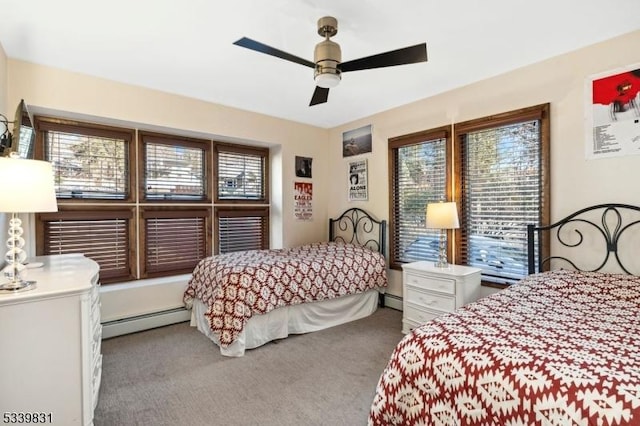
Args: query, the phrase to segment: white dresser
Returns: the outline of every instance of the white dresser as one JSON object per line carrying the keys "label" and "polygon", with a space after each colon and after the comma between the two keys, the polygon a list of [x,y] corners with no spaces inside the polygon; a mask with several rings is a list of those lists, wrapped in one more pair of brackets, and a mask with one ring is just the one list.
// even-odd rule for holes
{"label": "white dresser", "polygon": [[37,423],[67,425],[91,425],[99,391],[102,365],[99,287],[98,279],[99,267],[97,263],[81,255],[40,256],[32,260],[44,262],[43,267],[28,270],[27,280],[37,280],[37,289],[15,294],[0,294],[0,417],[10,423],[34,423],[33,416],[39,417]]}
{"label": "white dresser", "polygon": [[479,298],[481,277],[481,269],[457,265],[450,265],[446,268],[439,268],[434,266],[434,262],[426,261],[420,261],[403,265],[403,324],[402,329],[403,333],[407,333],[417,326],[445,313],[454,311],[460,307]]}

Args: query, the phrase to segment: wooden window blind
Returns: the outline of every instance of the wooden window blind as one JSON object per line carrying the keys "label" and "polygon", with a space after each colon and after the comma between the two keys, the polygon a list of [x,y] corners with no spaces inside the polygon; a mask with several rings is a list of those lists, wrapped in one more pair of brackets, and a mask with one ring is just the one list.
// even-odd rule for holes
{"label": "wooden window blind", "polygon": [[489,118],[485,126],[473,121],[468,127],[461,125],[457,138],[460,161],[461,219],[460,238],[457,245],[459,261],[471,266],[481,268],[484,281],[502,284],[512,283],[527,275],[527,238],[526,225],[531,224],[541,225],[544,217],[543,212],[549,208],[545,189],[545,144],[548,125],[546,109],[538,108],[503,115],[495,123]]}
{"label": "wooden window blind", "polygon": [[199,261],[210,254],[210,242],[208,221],[212,211],[208,208],[196,209],[162,210],[145,208],[142,213],[144,232],[143,246],[144,260],[144,275],[148,276],[184,273],[190,273]]}
{"label": "wooden window blind", "polygon": [[237,147],[226,145],[218,145],[216,170],[217,182],[217,192],[216,197],[217,201],[228,201],[233,200],[263,202],[268,202],[267,191],[268,171],[267,167],[268,149],[256,149]]}
{"label": "wooden window blind", "polygon": [[69,124],[40,120],[38,125],[44,136],[44,158],[53,164],[56,191],[58,199],[118,200],[130,199],[130,179],[129,154],[133,136],[132,131],[114,129],[100,126]]}
{"label": "wooden window blind", "polygon": [[448,153],[449,133],[444,128],[435,130],[394,138],[389,141],[390,168],[391,220],[390,248],[391,256],[391,266],[399,268],[401,264],[421,260],[437,260],[438,255],[439,231],[426,228],[426,203],[447,200],[448,166]]}
{"label": "wooden window blind", "polygon": [[267,207],[263,208],[233,208],[215,207],[215,229],[217,241],[216,253],[220,254],[238,251],[264,249],[269,248],[269,237],[268,220],[269,210]]}
{"label": "wooden window blind", "polygon": [[144,150],[143,156],[144,184],[143,194],[145,200],[150,201],[154,200],[171,201],[204,201],[208,199],[207,188],[207,160],[210,150],[210,142],[190,142],[176,137],[152,135],[145,133],[141,133]]}
{"label": "wooden window blind", "polygon": [[120,281],[134,277],[130,255],[131,227],[132,211],[127,209],[110,211],[62,211],[55,213],[43,213],[38,215],[38,224],[41,228],[37,234],[42,240],[38,254],[47,255],[81,253],[97,262],[100,267],[100,277],[102,282]]}

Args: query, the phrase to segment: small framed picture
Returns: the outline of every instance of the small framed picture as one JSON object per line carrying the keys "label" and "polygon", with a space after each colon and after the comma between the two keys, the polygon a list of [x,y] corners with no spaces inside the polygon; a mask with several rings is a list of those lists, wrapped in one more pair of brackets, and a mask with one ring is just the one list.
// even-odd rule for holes
{"label": "small framed picture", "polygon": [[349,201],[366,201],[368,197],[367,168],[367,159],[349,162],[348,184],[349,192],[348,190],[349,197]]}
{"label": "small framed picture", "polygon": [[343,158],[372,152],[372,125],[368,125],[363,127],[345,132],[343,132]]}
{"label": "small framed picture", "polygon": [[296,177],[308,178],[312,178],[312,158],[308,157],[296,156],[295,159],[295,163]]}

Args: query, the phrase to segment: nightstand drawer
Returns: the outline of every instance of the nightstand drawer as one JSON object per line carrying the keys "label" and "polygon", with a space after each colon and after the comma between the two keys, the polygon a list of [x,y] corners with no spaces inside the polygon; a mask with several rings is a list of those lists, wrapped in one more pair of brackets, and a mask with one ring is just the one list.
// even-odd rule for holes
{"label": "nightstand drawer", "polygon": [[[443,314],[440,313],[430,312],[422,310],[410,305],[406,305],[404,312],[404,317],[407,321],[412,323],[423,324]],[[414,326],[410,328],[415,328]]]}
{"label": "nightstand drawer", "polygon": [[435,277],[426,277],[424,276],[411,274],[406,274],[407,280],[407,285],[421,288],[426,290],[430,290],[437,291],[450,294],[455,294],[455,280]]}
{"label": "nightstand drawer", "polygon": [[407,302],[422,308],[433,309],[445,312],[453,312],[456,308],[456,304],[455,297],[443,294],[426,292],[411,286],[406,286],[406,292]]}

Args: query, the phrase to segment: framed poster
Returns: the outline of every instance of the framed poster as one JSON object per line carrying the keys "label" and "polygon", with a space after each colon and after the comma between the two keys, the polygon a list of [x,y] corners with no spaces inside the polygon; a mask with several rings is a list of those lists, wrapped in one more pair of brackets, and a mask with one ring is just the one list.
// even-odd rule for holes
{"label": "framed poster", "polygon": [[313,184],[310,182],[294,182],[294,215],[296,220],[309,221],[313,219],[312,199],[313,197]]}
{"label": "framed poster", "polygon": [[585,88],[586,108],[586,158],[591,159],[640,154],[640,63],[628,67],[592,76],[587,79]]}
{"label": "framed poster", "polygon": [[368,125],[354,130],[343,132],[343,158],[372,152],[372,125]]}
{"label": "framed poster", "polygon": [[367,159],[349,162],[348,177],[348,195],[349,201],[366,201],[368,197],[367,170]]}
{"label": "framed poster", "polygon": [[312,158],[308,157],[295,156],[295,163],[296,177],[308,178],[312,178]]}

